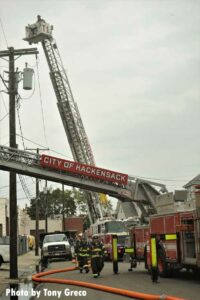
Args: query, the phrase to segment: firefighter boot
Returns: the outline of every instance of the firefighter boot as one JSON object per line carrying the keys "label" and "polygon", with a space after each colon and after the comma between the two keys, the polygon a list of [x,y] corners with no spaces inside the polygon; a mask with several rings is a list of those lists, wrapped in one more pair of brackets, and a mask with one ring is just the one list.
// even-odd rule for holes
{"label": "firefighter boot", "polygon": [[158,280],[158,269],[156,267],[152,267],[151,270],[151,274],[152,282],[155,283],[159,283]]}

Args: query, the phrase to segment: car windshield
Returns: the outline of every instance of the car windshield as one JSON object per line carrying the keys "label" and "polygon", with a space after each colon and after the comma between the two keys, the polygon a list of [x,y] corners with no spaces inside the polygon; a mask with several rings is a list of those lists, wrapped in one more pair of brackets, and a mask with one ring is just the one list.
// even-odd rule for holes
{"label": "car windshield", "polygon": [[67,237],[63,234],[57,234],[53,235],[46,235],[44,239],[44,243],[55,242],[67,241]]}
{"label": "car windshield", "polygon": [[124,223],[119,221],[111,221],[106,223],[105,224],[105,232],[108,233],[116,233],[125,232],[126,230]]}
{"label": "car windshield", "polygon": [[123,246],[125,245],[125,240],[127,236],[118,236],[118,244],[119,244]]}

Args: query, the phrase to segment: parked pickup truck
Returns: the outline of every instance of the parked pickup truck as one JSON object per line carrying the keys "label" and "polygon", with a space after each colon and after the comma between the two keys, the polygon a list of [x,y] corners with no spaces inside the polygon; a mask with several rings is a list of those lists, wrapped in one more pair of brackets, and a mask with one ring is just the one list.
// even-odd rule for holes
{"label": "parked pickup truck", "polygon": [[46,266],[48,262],[49,259],[62,258],[67,259],[71,259],[72,256],[70,243],[69,242],[65,234],[63,233],[52,233],[50,234],[45,234],[43,241],[41,245],[41,261],[44,266]]}
{"label": "parked pickup truck", "polygon": [[0,244],[0,265],[1,267],[2,263],[9,262],[9,245],[5,244]]}

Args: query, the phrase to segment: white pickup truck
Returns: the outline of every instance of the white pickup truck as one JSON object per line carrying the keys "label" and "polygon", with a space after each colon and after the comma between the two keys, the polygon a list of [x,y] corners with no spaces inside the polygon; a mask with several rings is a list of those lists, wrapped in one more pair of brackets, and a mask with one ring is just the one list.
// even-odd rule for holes
{"label": "white pickup truck", "polygon": [[47,234],[45,235],[42,243],[41,252],[41,261],[44,266],[47,265],[49,259],[61,258],[68,259],[66,258],[71,259],[72,256],[71,247],[67,238],[65,234],[61,233],[56,233],[52,234]]}
{"label": "white pickup truck", "polygon": [[1,267],[2,263],[9,262],[10,258],[9,257],[9,245],[5,244],[0,244],[0,265]]}

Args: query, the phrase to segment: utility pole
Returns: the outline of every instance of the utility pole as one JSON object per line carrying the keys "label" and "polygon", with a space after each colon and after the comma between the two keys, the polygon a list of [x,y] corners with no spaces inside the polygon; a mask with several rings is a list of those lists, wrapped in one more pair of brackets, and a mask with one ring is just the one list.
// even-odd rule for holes
{"label": "utility pole", "polygon": [[[14,258],[10,260],[10,278],[18,278],[18,270],[17,251],[18,253],[17,244],[17,233],[18,223],[17,200],[17,193],[16,176],[16,172],[10,172],[9,177],[10,189],[9,187],[10,210],[10,257]],[[14,55],[14,49],[15,48],[11,47],[9,53],[9,131],[10,147],[17,148],[16,141],[16,125],[15,104],[15,98],[16,92],[15,88]],[[12,220],[11,218],[12,215]]]}
{"label": "utility pole", "polygon": [[[36,192],[35,209],[35,256],[38,256],[39,254],[39,207],[38,203],[39,197],[39,180],[40,179],[36,178]],[[42,149],[36,148],[27,148],[27,150],[36,150],[37,155],[39,158],[39,152],[40,150],[44,151],[45,150],[49,150],[49,148],[40,148]]]}
{"label": "utility pole", "polygon": [[62,228],[64,232],[65,230],[65,204],[64,189],[64,184],[62,184],[62,207],[63,205],[62,210]]}
{"label": "utility pole", "polygon": [[47,185],[47,179],[45,182],[45,231],[47,234],[48,230],[48,203],[47,192],[48,194]]}
{"label": "utility pole", "polygon": [[[9,84],[8,88],[9,100],[9,131],[10,147],[17,148],[16,141],[16,137],[15,104],[15,97],[17,93],[16,85],[15,72],[15,56],[19,57],[22,55],[38,54],[37,48],[17,49],[16,51],[13,47],[9,47],[8,50],[0,51],[0,58],[7,57],[9,58]],[[9,179],[10,186],[9,193],[9,197],[10,205],[9,203],[10,232],[10,279],[14,279],[18,278],[18,274],[17,239],[18,218],[17,213],[18,215],[17,208],[17,197],[16,176],[16,172],[10,172]]]}
{"label": "utility pole", "polygon": [[[39,180],[40,179],[36,178],[36,212],[35,210],[36,215],[35,232],[36,237],[35,242],[35,256],[38,256],[39,254],[39,208],[38,204],[39,196]],[[39,150],[37,147],[37,154],[39,157]]]}

